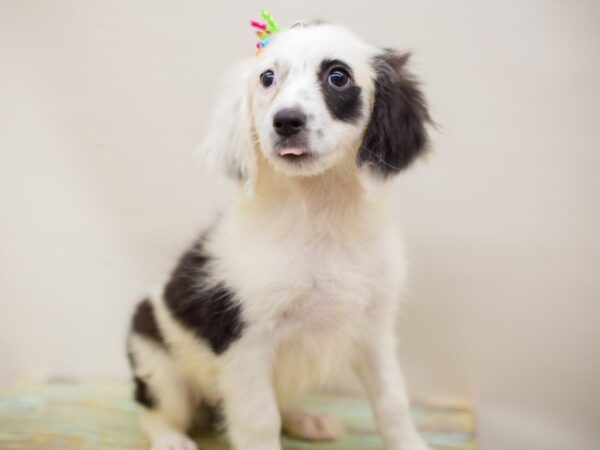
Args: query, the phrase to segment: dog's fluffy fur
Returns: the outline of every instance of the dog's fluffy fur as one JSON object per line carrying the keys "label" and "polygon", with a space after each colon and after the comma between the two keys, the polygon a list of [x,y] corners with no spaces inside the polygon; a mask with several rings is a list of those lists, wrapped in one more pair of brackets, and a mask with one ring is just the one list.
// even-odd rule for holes
{"label": "dog's fluffy fur", "polygon": [[259,56],[235,68],[200,153],[239,183],[239,194],[228,210],[182,257],[167,283],[137,307],[127,343],[136,386],[136,398],[141,405],[141,425],[156,450],[189,450],[197,447],[184,433],[196,416],[213,417],[215,410],[224,420],[231,443],[236,450],[280,450],[280,430],[309,439],[332,439],[341,433],[341,425],[330,417],[287,409],[291,397],[320,384],[341,370],[356,370],[370,398],[380,432],[390,450],[423,450],[427,448],[415,430],[396,353],[394,319],[405,270],[394,214],[394,200],[387,181],[416,158],[426,148],[428,113],[418,84],[406,68],[408,56],[392,50],[372,47],[341,26],[313,23],[283,31]]}

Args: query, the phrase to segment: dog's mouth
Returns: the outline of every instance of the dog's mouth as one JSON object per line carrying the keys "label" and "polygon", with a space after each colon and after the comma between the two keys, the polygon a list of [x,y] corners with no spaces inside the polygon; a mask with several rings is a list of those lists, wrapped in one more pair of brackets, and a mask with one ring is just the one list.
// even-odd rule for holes
{"label": "dog's mouth", "polygon": [[306,159],[310,157],[310,152],[306,148],[297,146],[292,146],[288,147],[283,147],[279,149],[277,153],[282,158],[289,161],[298,161]]}

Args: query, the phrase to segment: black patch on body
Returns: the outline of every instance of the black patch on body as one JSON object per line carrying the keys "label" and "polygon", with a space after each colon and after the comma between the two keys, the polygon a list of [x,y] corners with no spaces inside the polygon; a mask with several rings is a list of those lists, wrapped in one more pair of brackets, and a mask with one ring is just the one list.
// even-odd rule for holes
{"label": "black patch on body", "polygon": [[373,63],[377,76],[375,84],[375,96],[370,121],[357,156],[357,162],[359,166],[366,164],[384,177],[398,172],[405,168],[419,155],[423,152],[428,141],[426,123],[431,121],[424,96],[415,77],[405,69],[410,55],[398,53],[392,50],[387,50],[375,58]]}
{"label": "black patch on body", "polygon": [[[149,299],[143,299],[137,306],[133,315],[130,327],[130,332],[141,336],[154,342],[165,350],[167,349],[166,345],[156,319],[153,306]],[[140,404],[148,408],[152,408],[156,406],[156,401],[152,394],[150,386],[140,377],[134,375],[134,399]],[[128,361],[134,373],[137,365],[135,357],[129,346],[127,353]]]}
{"label": "black patch on body", "polygon": [[225,423],[225,417],[222,402],[214,403],[210,403],[202,402],[197,409],[196,423],[202,427],[207,428],[218,429],[223,427]]}
{"label": "black patch on body", "polygon": [[136,361],[134,355],[129,347],[127,353],[129,363],[134,373],[133,379],[134,385],[134,389],[133,396],[135,401],[140,404],[150,409],[156,407],[156,401],[154,397],[151,392],[151,390],[147,383],[139,376],[135,375]]}
{"label": "black patch on body", "polygon": [[332,117],[345,122],[354,123],[361,117],[362,113],[361,88],[353,83],[346,88],[341,90],[328,85],[328,75],[331,69],[335,67],[342,67],[352,75],[350,68],[344,62],[337,60],[327,60],[322,61],[318,75],[319,82],[324,98],[327,107]]}
{"label": "black patch on body", "polygon": [[154,399],[146,382],[139,377],[135,376],[134,381],[135,386],[134,395],[135,400],[140,404],[148,408],[152,408],[156,406],[156,403]]}
{"label": "black patch on body", "polygon": [[165,302],[175,318],[184,326],[194,332],[198,337],[207,342],[216,354],[223,354],[232,343],[241,336],[244,325],[241,318],[241,307],[234,299],[234,293],[223,283],[215,283],[209,279],[208,271],[211,258],[204,252],[203,241],[200,240],[186,253],[180,259],[164,291]]}
{"label": "black patch on body", "polygon": [[153,306],[149,299],[143,299],[138,305],[133,315],[131,326],[131,331],[136,333],[164,346],[165,342],[156,320]]}

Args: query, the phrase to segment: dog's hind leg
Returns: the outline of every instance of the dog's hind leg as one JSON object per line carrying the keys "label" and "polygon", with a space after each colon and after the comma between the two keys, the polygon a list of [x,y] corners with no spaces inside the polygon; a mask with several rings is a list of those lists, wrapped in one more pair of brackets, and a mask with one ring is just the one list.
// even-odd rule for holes
{"label": "dog's hind leg", "polygon": [[318,440],[329,441],[339,439],[344,435],[344,428],[339,418],[331,414],[324,412],[314,412],[297,409],[285,409],[281,412],[282,420],[282,429],[289,437],[311,441],[320,441]]}
{"label": "dog's hind leg", "polygon": [[140,419],[141,428],[152,444],[152,450],[197,450],[197,445],[184,434],[192,422],[195,403],[193,393],[187,381],[182,375],[166,350],[143,338],[133,333],[129,339],[129,346],[136,390],[135,395],[136,401],[141,404]]}

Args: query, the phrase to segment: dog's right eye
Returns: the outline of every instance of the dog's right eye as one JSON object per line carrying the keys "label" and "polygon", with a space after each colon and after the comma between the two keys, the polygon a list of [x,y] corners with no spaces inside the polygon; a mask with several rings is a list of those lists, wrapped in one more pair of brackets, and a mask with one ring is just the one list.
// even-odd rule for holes
{"label": "dog's right eye", "polygon": [[260,79],[261,84],[266,88],[270,87],[275,81],[275,75],[273,71],[271,70],[267,70],[261,74]]}

